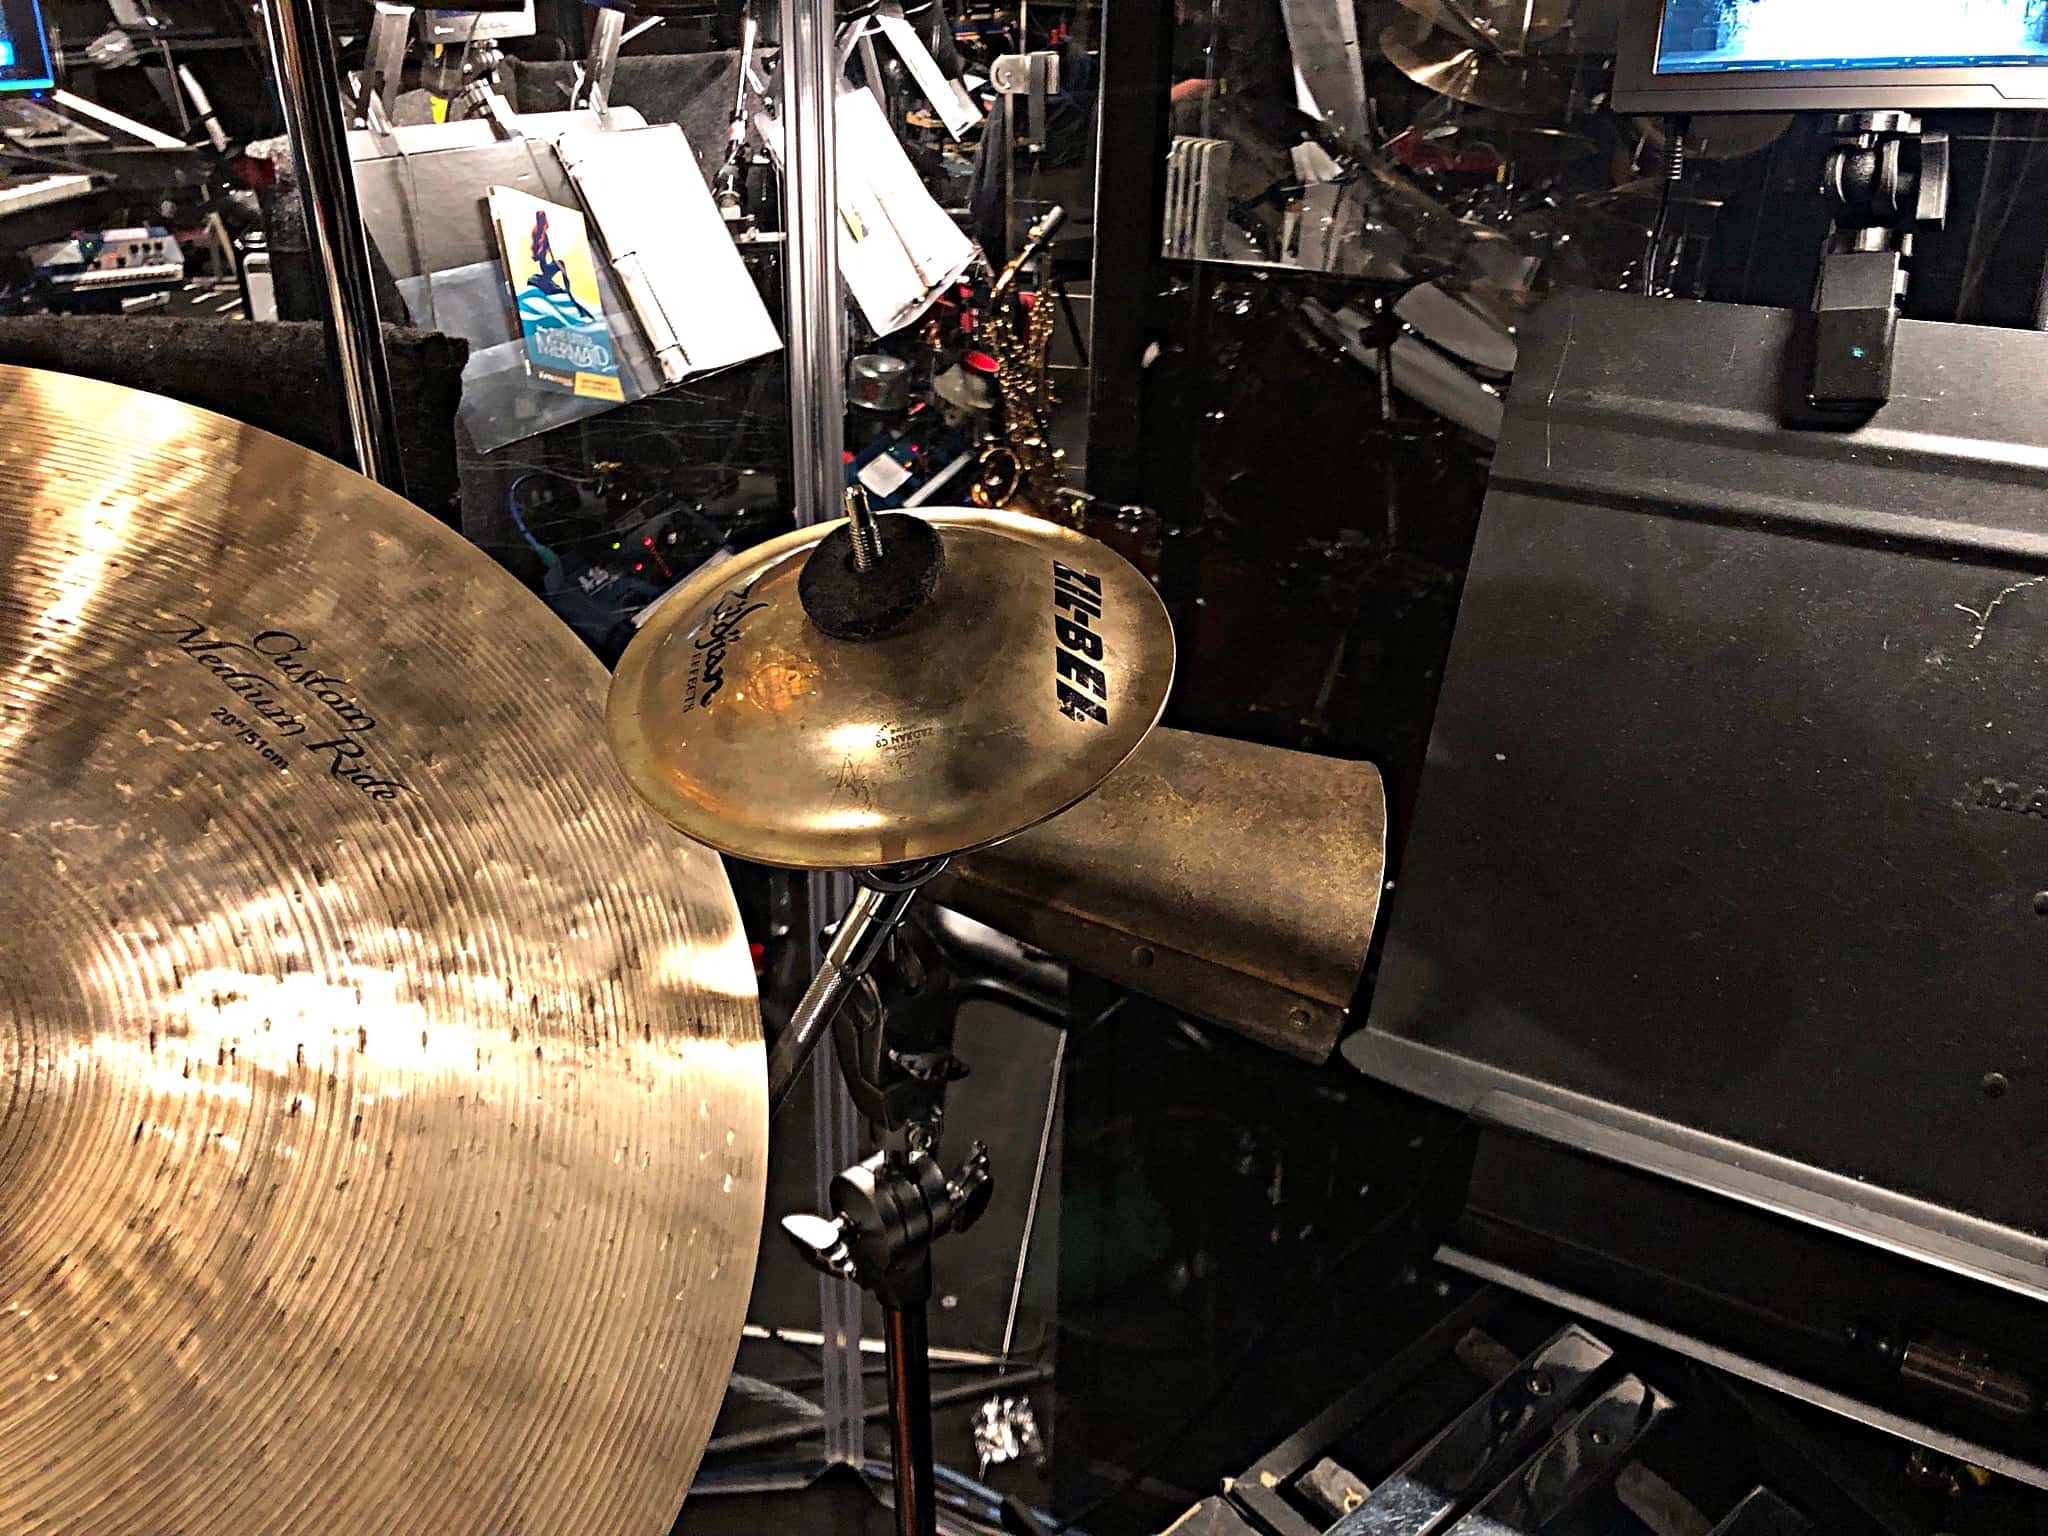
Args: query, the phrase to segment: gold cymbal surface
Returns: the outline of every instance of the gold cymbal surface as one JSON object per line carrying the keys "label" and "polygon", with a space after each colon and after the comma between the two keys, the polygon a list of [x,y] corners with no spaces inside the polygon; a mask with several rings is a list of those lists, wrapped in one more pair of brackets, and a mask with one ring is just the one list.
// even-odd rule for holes
{"label": "gold cymbal surface", "polygon": [[601,668],[537,600],[474,548],[386,490],[265,433],[143,393],[60,375],[0,369],[0,847],[0,1360],[0,1530],[228,1536],[667,1532],[702,1451],[735,1354],[764,1204],[766,1093],[754,980],[732,895],[716,856],[669,833],[627,792],[602,750]]}
{"label": "gold cymbal surface", "polygon": [[1398,0],[1405,9],[1456,36],[1458,40],[1511,54],[1570,25],[1572,0]]}
{"label": "gold cymbal surface", "polygon": [[1569,74],[1548,59],[1534,55],[1500,53],[1468,41],[1418,18],[1411,23],[1394,22],[1381,33],[1380,48],[1389,62],[1415,82],[1440,95],[1505,113],[1542,115],[1561,112],[1569,92]]}
{"label": "gold cymbal surface", "polygon": [[1157,722],[1172,683],[1175,644],[1163,604],[1144,577],[1103,543],[1023,513],[970,509],[918,509],[940,536],[945,563],[929,601],[901,628],[876,640],[835,641],[809,621],[797,585],[809,553],[839,522],[798,530],[690,578],[627,647],[607,702],[612,744],[628,779],[661,815],[699,841],[760,863],[807,868],[865,868],[927,859],[997,842],[1075,803],[1119,765]]}

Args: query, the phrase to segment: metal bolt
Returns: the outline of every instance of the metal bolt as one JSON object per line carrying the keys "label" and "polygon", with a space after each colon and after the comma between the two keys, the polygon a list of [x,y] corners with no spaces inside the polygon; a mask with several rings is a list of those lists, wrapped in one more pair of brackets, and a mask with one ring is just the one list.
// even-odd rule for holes
{"label": "metal bolt", "polygon": [[1553,1388],[1549,1378],[1538,1372],[1533,1372],[1526,1378],[1525,1387],[1530,1396],[1539,1398],[1548,1396]]}
{"label": "metal bolt", "polygon": [[2032,900],[2033,908],[2037,915],[2048,916],[2048,890],[2043,890],[2035,894]]}
{"label": "metal bolt", "polygon": [[1154,964],[1156,957],[1154,951],[1149,946],[1140,945],[1133,948],[1131,955],[1132,962],[1140,968],[1149,968]]}
{"label": "metal bolt", "polygon": [[2003,1096],[2009,1088],[2009,1082],[2005,1075],[1996,1071],[1985,1074],[1981,1082],[1981,1088],[1986,1097],[1995,1099]]}
{"label": "metal bolt", "polygon": [[878,521],[863,490],[857,486],[849,488],[845,496],[854,569],[862,574],[870,571],[883,554]]}

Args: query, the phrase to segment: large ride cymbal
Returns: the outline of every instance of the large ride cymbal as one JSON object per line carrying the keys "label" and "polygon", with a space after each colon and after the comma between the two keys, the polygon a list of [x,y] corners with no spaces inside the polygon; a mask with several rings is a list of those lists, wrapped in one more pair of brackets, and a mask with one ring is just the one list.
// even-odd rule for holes
{"label": "large ride cymbal", "polygon": [[539,603],[471,546],[375,484],[264,433],[145,393],[58,375],[0,367],[0,834],[0,1348],[13,1385],[0,1401],[0,1530],[262,1536],[668,1532],[709,1431],[738,1344],[764,1200],[766,1100],[754,981],[732,896],[716,856],[669,833],[627,792],[602,750],[602,668]]}
{"label": "large ride cymbal", "polygon": [[1382,32],[1379,45],[1389,62],[1415,82],[1440,95],[1505,113],[1540,115],[1561,114],[1570,93],[1569,72],[1547,59],[1536,55],[1500,53],[1419,20],[1393,23]]}
{"label": "large ride cymbal", "polygon": [[1160,717],[1173,677],[1174,636],[1158,594],[1121,556],[1089,537],[1024,514],[967,509],[919,509],[944,549],[944,564],[928,600],[902,627],[873,640],[835,640],[813,624],[799,596],[799,578],[813,549],[843,523],[804,529],[764,544],[693,578],[673,594],[624,654],[607,706],[614,749],[629,779],[663,817],[701,842],[761,863],[808,868],[864,868],[917,861],[995,843],[1076,803],[1128,757]]}

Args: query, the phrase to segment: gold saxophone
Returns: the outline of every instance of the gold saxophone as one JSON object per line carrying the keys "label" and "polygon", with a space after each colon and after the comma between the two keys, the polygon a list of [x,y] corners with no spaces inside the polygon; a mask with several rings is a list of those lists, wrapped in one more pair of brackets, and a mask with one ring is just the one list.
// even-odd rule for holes
{"label": "gold saxophone", "polygon": [[982,449],[972,498],[978,506],[1013,509],[1071,525],[1077,520],[1073,499],[1062,483],[1062,453],[1050,444],[1050,422],[1053,397],[1046,364],[1056,318],[1049,284],[1043,284],[1028,305],[1015,287],[1022,269],[1046,249],[1065,218],[1064,209],[1055,205],[1029,230],[1023,247],[996,278],[991,288],[991,310],[986,327],[989,350],[998,363],[997,379],[1002,407],[1003,437]]}

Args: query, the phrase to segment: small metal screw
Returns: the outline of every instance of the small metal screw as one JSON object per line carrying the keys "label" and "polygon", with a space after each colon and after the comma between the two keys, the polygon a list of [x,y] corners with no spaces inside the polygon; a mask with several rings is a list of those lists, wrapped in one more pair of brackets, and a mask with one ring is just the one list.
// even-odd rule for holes
{"label": "small metal screw", "polygon": [[1603,1428],[1595,1428],[1590,1433],[1589,1437],[1593,1445],[1597,1447],[1603,1447],[1609,1444],[1612,1438],[1611,1433]]}
{"label": "small metal screw", "polygon": [[1289,1022],[1298,1028],[1305,1028],[1312,1022],[1312,1014],[1307,1007],[1298,1005],[1289,1010]]}
{"label": "small metal screw", "polygon": [[1148,946],[1141,945],[1133,948],[1131,955],[1132,962],[1140,968],[1149,968],[1154,964],[1156,957],[1154,950]]}
{"label": "small metal screw", "polygon": [[1981,1082],[1981,1088],[1986,1097],[1994,1099],[2002,1097],[2009,1089],[2009,1082],[2005,1075],[1996,1071],[1985,1074]]}
{"label": "small metal screw", "polygon": [[2032,899],[2033,909],[2037,915],[2048,917],[2048,889],[2035,893]]}
{"label": "small metal screw", "polygon": [[882,554],[878,522],[865,494],[859,486],[848,488],[845,498],[853,564],[856,571],[865,573],[871,570]]}
{"label": "small metal screw", "polygon": [[1552,1384],[1544,1374],[1532,1372],[1526,1379],[1525,1386],[1529,1395],[1540,1398],[1548,1396],[1552,1390]]}

